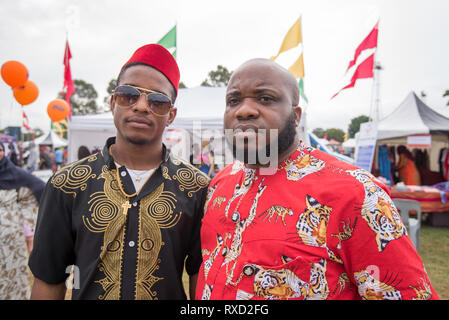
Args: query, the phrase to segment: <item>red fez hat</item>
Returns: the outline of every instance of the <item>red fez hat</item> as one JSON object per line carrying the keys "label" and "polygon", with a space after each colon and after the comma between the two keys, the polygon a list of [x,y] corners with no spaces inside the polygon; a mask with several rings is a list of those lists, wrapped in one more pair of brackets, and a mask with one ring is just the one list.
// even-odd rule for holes
{"label": "red fez hat", "polygon": [[174,87],[177,94],[178,90],[180,77],[180,72],[177,64],[174,58],[171,53],[162,46],[157,44],[149,44],[141,47],[137,49],[131,57],[125,64],[122,68],[122,71],[128,64],[136,62],[142,63],[150,66],[156,69],[162,73],[171,83]]}

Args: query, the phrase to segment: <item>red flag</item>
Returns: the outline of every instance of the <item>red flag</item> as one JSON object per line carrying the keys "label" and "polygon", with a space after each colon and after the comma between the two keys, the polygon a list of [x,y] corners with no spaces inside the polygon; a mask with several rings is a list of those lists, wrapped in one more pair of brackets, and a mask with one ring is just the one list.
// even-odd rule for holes
{"label": "red flag", "polygon": [[24,111],[22,112],[23,118],[23,127],[27,129],[28,130],[32,130],[32,129],[29,125],[29,120],[25,112]]}
{"label": "red flag", "polygon": [[[65,90],[65,98],[66,102],[70,105],[70,98],[73,94],[75,91],[75,89],[71,74],[70,64],[70,60],[72,57],[67,39],[66,43],[66,47],[65,50],[63,63],[64,65],[64,77],[63,94]],[[71,107],[69,110],[69,119],[71,119]]]}
{"label": "red flag", "polygon": [[331,99],[338,95],[342,90],[354,87],[355,84],[357,79],[360,79],[373,78],[374,72],[373,74],[374,60],[374,53],[361,63],[359,65],[352,76],[350,84],[349,84],[333,95]]}
{"label": "red flag", "polygon": [[353,66],[354,66],[356,62],[358,57],[361,53],[363,51],[367,49],[377,48],[378,30],[378,22],[377,22],[373,29],[357,48],[353,59],[349,64],[348,68],[347,68],[346,72]]}

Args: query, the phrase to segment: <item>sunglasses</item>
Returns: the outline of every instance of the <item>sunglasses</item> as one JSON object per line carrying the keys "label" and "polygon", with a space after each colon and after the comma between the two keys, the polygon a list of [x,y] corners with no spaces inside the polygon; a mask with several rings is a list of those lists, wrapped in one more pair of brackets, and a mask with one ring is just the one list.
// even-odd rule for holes
{"label": "sunglasses", "polygon": [[150,109],[154,114],[162,116],[168,114],[170,110],[173,106],[171,99],[166,95],[159,92],[143,88],[133,86],[129,85],[120,85],[114,89],[113,94],[115,101],[120,107],[129,108],[135,106],[141,95],[145,95]]}

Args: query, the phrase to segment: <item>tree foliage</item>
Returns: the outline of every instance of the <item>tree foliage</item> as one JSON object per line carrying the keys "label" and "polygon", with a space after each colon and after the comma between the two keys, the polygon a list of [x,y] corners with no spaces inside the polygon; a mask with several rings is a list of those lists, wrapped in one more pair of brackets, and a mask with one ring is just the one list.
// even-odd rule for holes
{"label": "tree foliage", "polygon": [[336,128],[330,128],[325,131],[326,136],[327,134],[327,139],[329,140],[333,139],[339,142],[344,142],[344,139],[345,133],[342,129]]}
{"label": "tree foliage", "polygon": [[325,133],[325,130],[322,128],[315,128],[312,132],[319,138],[323,138]]}
{"label": "tree foliage", "polygon": [[113,92],[117,85],[117,79],[114,78],[110,80],[106,89],[107,94],[104,98],[103,100],[104,104],[104,108],[105,110],[109,110],[110,106],[110,98]]}
{"label": "tree foliage", "polygon": [[348,128],[349,137],[352,138],[354,138],[356,133],[360,131],[360,125],[363,123],[368,122],[371,120],[368,116],[362,115],[355,118],[351,119],[351,121]]}
{"label": "tree foliage", "polygon": [[213,70],[209,72],[208,77],[201,84],[201,86],[214,87],[222,87],[227,86],[228,83],[232,74],[232,70],[231,72],[225,67],[221,65],[218,65],[216,70]]}
{"label": "tree foliage", "polygon": [[[92,84],[80,79],[76,79],[72,82],[74,82],[75,90],[74,94],[70,97],[70,103],[72,111],[72,115],[79,115],[94,114],[104,112],[97,104],[96,100],[98,96],[97,92]],[[57,97],[64,99],[64,95],[60,92]]]}

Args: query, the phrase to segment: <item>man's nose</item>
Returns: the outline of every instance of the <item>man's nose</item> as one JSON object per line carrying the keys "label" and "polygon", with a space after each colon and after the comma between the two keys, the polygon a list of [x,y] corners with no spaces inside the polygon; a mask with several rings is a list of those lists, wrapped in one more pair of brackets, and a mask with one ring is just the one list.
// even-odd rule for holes
{"label": "man's nose", "polygon": [[257,118],[259,115],[259,110],[257,102],[253,98],[249,97],[245,97],[247,98],[243,98],[235,114],[235,116],[239,119],[246,119]]}
{"label": "man's nose", "polygon": [[136,103],[133,107],[134,110],[137,110],[141,112],[149,112],[150,108],[149,103],[148,105],[147,97],[146,93],[141,93],[141,94]]}

